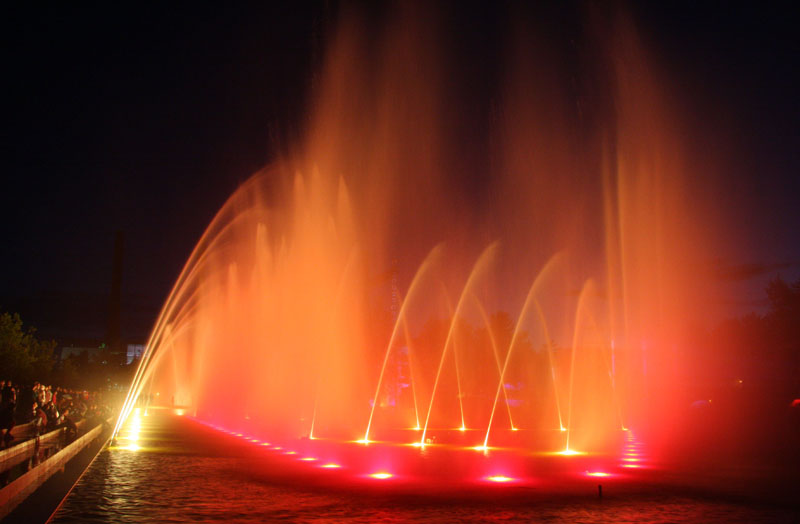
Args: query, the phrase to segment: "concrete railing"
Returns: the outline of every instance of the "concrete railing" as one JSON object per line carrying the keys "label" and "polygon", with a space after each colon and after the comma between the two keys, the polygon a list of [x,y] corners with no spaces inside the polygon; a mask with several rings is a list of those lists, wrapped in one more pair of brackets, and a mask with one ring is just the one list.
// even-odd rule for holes
{"label": "concrete railing", "polygon": [[[31,438],[20,443],[15,444],[8,448],[0,451],[0,472],[4,472],[22,462],[32,457],[39,448],[57,443],[64,430],[62,427],[37,437]],[[86,424],[86,418],[76,423],[79,432]]]}
{"label": "concrete railing", "polygon": [[11,433],[16,439],[26,439],[35,436],[36,429],[36,425],[32,422],[28,422],[28,423],[15,426],[12,428]]}
{"label": "concrete railing", "polygon": [[[18,505],[34,492],[55,473],[59,471],[77,454],[102,435],[104,424],[99,424],[73,442],[4,487],[0,491],[0,519],[4,518]],[[28,446],[30,441],[35,448],[37,438],[5,450],[4,453],[25,446],[24,450],[15,452],[14,458],[30,452]],[[40,444],[43,438],[59,438],[61,430],[57,430],[38,437]],[[5,460],[14,460],[11,455]]]}

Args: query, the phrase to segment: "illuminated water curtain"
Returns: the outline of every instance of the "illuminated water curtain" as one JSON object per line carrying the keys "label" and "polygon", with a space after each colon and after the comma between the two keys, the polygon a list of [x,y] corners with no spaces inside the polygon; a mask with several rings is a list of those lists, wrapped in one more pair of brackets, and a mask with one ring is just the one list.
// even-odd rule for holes
{"label": "illuminated water curtain", "polygon": [[[114,431],[116,436],[136,405],[154,402],[179,407],[197,420],[246,435],[253,444],[279,450],[298,440],[347,442],[370,454],[379,446],[410,445],[425,454],[454,445],[472,456],[503,448],[573,457],[619,449],[628,431],[645,421],[670,424],[669,396],[649,393],[669,390],[676,368],[674,346],[702,303],[700,277],[684,263],[712,243],[693,224],[704,224],[704,206],[689,193],[690,177],[672,113],[661,103],[660,88],[630,26],[619,24],[608,30],[596,58],[610,71],[601,88],[614,96],[596,97],[593,112],[614,117],[583,120],[562,90],[539,90],[541,77],[558,85],[557,69],[541,61],[511,60],[496,118],[487,129],[489,162],[464,162],[474,156],[444,124],[460,103],[447,90],[433,34],[403,15],[380,49],[379,68],[355,59],[367,45],[366,36],[348,25],[332,41],[306,136],[288,155],[243,183],[221,208],[193,250],[161,310]],[[340,466],[307,450],[295,457],[321,469]],[[512,473],[488,471],[484,481],[514,483]],[[370,478],[395,481],[392,470],[374,469]],[[518,56],[541,52],[522,38]],[[581,475],[600,477],[611,473],[583,468]],[[639,457],[630,454],[620,462],[635,466]],[[467,163],[483,171],[461,173]]]}

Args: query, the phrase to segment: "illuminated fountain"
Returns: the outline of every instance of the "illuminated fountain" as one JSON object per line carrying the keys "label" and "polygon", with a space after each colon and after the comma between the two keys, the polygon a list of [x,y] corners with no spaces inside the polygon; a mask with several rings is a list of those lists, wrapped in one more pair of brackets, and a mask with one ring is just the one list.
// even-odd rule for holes
{"label": "illuminated fountain", "polygon": [[[630,428],[646,428],[655,435],[672,423],[670,386],[679,365],[674,352],[688,321],[703,307],[701,275],[689,264],[710,247],[702,203],[693,196],[673,112],[663,105],[660,88],[630,27],[618,22],[602,47],[600,70],[591,114],[577,112],[558,88],[558,68],[520,37],[501,83],[502,107],[487,125],[485,163],[454,135],[446,117],[460,101],[448,91],[443,57],[435,54],[436,30],[403,12],[372,55],[365,50],[376,46],[355,22],[345,22],[332,40],[306,139],[279,161],[253,176],[228,199],[197,244],[161,311],[118,426],[123,423],[141,393],[156,392],[207,425],[237,433],[277,453],[293,453],[310,467],[338,469],[340,457],[369,456],[364,473],[376,480],[394,480],[398,458],[460,452],[471,463],[503,455],[503,471],[486,470],[485,480],[512,483],[515,459],[535,454],[579,457],[623,450]],[[611,472],[583,469],[587,476],[611,476]]]}

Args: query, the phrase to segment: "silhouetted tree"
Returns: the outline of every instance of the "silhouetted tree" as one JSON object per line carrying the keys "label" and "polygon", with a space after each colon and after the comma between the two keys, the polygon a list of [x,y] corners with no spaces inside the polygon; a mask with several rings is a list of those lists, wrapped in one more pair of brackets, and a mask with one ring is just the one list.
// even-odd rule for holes
{"label": "silhouetted tree", "polygon": [[54,349],[56,345],[55,341],[40,341],[35,336],[35,328],[31,327],[24,329],[22,320],[18,314],[3,313],[0,317],[0,373],[3,379],[10,379],[17,382],[25,383],[37,380],[47,380],[52,369]]}

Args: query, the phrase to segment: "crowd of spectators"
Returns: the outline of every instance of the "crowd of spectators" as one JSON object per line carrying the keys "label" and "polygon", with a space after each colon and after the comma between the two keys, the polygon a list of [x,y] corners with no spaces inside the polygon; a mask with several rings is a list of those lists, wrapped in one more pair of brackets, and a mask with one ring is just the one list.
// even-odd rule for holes
{"label": "crowd of spectators", "polygon": [[73,440],[77,435],[77,422],[84,418],[105,420],[111,416],[111,409],[101,393],[74,390],[36,383],[31,386],[23,387],[6,380],[0,380],[0,438],[0,449],[12,445],[14,438],[12,431],[15,425],[33,423],[32,437],[60,428],[65,428],[67,441]]}

